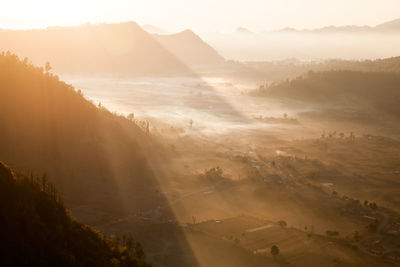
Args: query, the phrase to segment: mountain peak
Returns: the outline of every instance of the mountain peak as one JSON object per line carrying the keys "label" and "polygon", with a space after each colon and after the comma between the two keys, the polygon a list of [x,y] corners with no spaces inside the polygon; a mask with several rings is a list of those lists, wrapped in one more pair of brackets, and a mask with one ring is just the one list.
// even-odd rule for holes
{"label": "mountain peak", "polygon": [[249,34],[252,33],[250,30],[244,27],[238,27],[235,31],[235,33],[245,33]]}
{"label": "mountain peak", "polygon": [[186,29],[182,31],[178,33],[178,34],[190,36],[197,36],[193,31],[189,29]]}
{"label": "mountain peak", "polygon": [[218,64],[224,62],[224,58],[217,53],[212,47],[205,42],[195,33],[191,29],[187,29],[178,33],[167,35],[163,35],[155,34],[153,35],[158,42],[169,51],[187,65],[195,65]]}

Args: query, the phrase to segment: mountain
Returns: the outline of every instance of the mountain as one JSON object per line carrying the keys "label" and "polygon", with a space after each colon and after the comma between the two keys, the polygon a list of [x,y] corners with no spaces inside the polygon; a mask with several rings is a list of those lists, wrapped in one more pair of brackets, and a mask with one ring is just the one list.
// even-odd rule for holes
{"label": "mountain", "polygon": [[304,33],[362,33],[369,32],[373,31],[374,27],[364,26],[347,25],[345,26],[336,26],[330,25],[332,26],[321,27],[323,28],[309,29],[305,29],[301,30],[287,27],[280,30],[277,32],[281,32]]}
{"label": "mountain", "polygon": [[169,32],[168,31],[158,27],[150,24],[146,24],[141,26],[143,30],[144,30],[151,34],[169,34]]}
{"label": "mountain", "polygon": [[0,217],[1,221],[0,236],[0,253],[2,266],[116,266],[146,267],[150,265],[145,262],[145,255],[140,243],[134,242],[131,236],[127,236],[121,242],[116,239],[107,239],[88,226],[81,223],[72,218],[62,203],[53,185],[48,183],[45,176],[39,178],[20,173],[16,173],[6,165],[0,161]]}
{"label": "mountain", "polygon": [[245,34],[253,34],[253,32],[246,28],[242,27],[238,27],[235,31],[234,33]]}
{"label": "mountain", "polygon": [[201,35],[204,40],[218,51],[222,56],[228,60],[251,61],[270,61],[283,60],[289,58],[297,58],[305,61],[337,58],[353,60],[384,58],[395,56],[400,54],[400,35],[395,33],[400,33],[399,20],[395,20],[374,27],[350,25],[344,26],[330,26],[314,29],[303,29],[285,28],[280,30],[270,31],[266,31],[254,33],[242,28],[233,33],[226,34],[220,33],[205,33]]}
{"label": "mountain", "polygon": [[130,200],[158,185],[154,178],[154,168],[150,167],[157,162],[157,153],[153,152],[155,148],[150,137],[138,121],[132,121],[124,117],[113,114],[100,105],[95,105],[83,97],[82,93],[62,81],[56,76],[28,63],[28,60],[20,61],[16,55],[9,53],[1,53],[0,58],[0,160],[5,161],[13,167],[23,170],[31,169],[37,173],[48,173],[68,204],[95,207],[114,213],[122,212],[125,207],[134,208],[142,204]]}
{"label": "mountain", "polygon": [[224,58],[213,48],[205,42],[197,35],[190,30],[186,30],[176,34],[165,35],[161,35],[157,34],[153,35],[156,40],[172,54],[176,56],[185,64],[190,66],[195,65],[203,65],[220,64],[225,62]]}
{"label": "mountain", "polygon": [[14,31],[6,30],[0,31],[0,50],[10,50],[22,58],[27,57],[31,59],[33,63],[42,65],[47,61],[51,61],[54,71],[61,73],[73,73],[81,75],[88,74],[105,74],[114,73],[126,75],[157,75],[184,74],[188,73],[188,69],[172,54],[155,40],[151,35],[134,22],[128,22],[119,24],[98,24],[94,25],[88,24],[75,27],[54,27],[41,30],[20,30]]}
{"label": "mountain", "polygon": [[400,31],[400,19],[396,19],[394,20],[380,24],[376,26],[375,25],[375,29],[379,30],[388,31]]}

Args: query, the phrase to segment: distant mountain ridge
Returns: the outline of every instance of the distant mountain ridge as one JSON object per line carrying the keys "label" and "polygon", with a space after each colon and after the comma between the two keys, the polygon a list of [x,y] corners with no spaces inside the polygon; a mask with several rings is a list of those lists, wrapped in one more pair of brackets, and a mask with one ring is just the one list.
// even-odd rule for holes
{"label": "distant mountain ridge", "polygon": [[201,37],[224,56],[227,60],[244,61],[260,61],[283,60],[289,58],[297,58],[301,60],[316,60],[337,58],[349,60],[358,60],[384,58],[396,56],[400,54],[400,19],[397,19],[374,26],[356,26],[352,25],[340,26],[330,26],[314,29],[304,29],[286,28],[275,30],[253,32],[244,28],[240,28],[232,33],[228,33],[210,32],[201,34]]}
{"label": "distant mountain ridge", "polygon": [[153,34],[154,38],[164,47],[173,54],[185,64],[188,65],[198,65],[219,64],[224,62],[225,60],[217,51],[205,42],[197,35],[191,30],[187,29],[187,30],[174,34],[166,35]]}
{"label": "distant mountain ridge", "polygon": [[332,33],[336,32],[367,33],[369,32],[374,33],[381,33],[396,32],[400,32],[400,19],[396,19],[391,21],[387,22],[374,26],[361,26],[353,25],[337,26],[333,26],[333,25],[320,28],[312,29],[305,29],[301,30],[293,28],[288,27],[277,31],[280,32],[289,32],[312,33]]}
{"label": "distant mountain ridge", "polygon": [[[380,32],[385,33],[392,32],[396,32],[400,31],[400,18],[382,23],[375,26],[371,26],[363,25],[364,26],[352,25],[336,26],[332,25],[326,26],[320,28],[306,29],[299,29],[291,27],[286,27],[281,29],[275,30],[266,30],[258,33],[268,33],[278,32],[296,33],[294,32],[303,33],[322,33],[345,32],[351,32],[355,33],[360,32],[360,33],[367,32],[376,32],[376,33]],[[239,34],[243,33],[252,34],[258,34],[244,27],[239,26],[234,32]]]}
{"label": "distant mountain ridge", "polygon": [[189,73],[188,68],[178,59],[159,43],[147,32],[134,22],[128,22],[119,24],[107,24],[85,25],[73,27],[54,27],[41,30],[0,31],[0,51],[9,50],[22,58],[27,57],[35,64],[44,65],[45,61],[50,61],[55,71],[60,73],[93,74],[110,74],[114,73],[128,75],[165,75]]}
{"label": "distant mountain ridge", "polygon": [[246,34],[252,34],[253,32],[248,29],[244,27],[238,27],[235,31],[235,33]]}
{"label": "distant mountain ridge", "polygon": [[70,73],[82,75],[89,74],[117,74],[139,76],[173,75],[192,74],[189,65],[203,65],[216,64],[224,62],[224,58],[198,36],[189,30],[174,34],[164,34],[168,32],[152,25],[145,25],[141,28],[135,21],[118,24],[89,24],[72,27],[52,27],[40,30],[19,30],[15,31],[7,30],[0,31],[0,50],[16,53],[21,58],[28,57],[34,64],[43,65],[46,61],[50,62],[57,73]]}

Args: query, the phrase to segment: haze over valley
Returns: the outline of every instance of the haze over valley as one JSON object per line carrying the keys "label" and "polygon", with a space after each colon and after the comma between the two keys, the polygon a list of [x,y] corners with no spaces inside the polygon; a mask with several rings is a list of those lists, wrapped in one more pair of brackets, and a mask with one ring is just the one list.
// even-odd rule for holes
{"label": "haze over valley", "polygon": [[[366,21],[370,26],[348,24],[348,17],[336,26],[321,26],[324,13],[334,24],[341,13],[331,14],[330,8],[347,7],[342,1],[315,5],[314,14],[299,8],[298,23],[292,27],[272,29],[271,18],[263,18],[256,9],[261,7],[279,12],[284,4],[253,1],[254,6],[232,3],[230,11],[220,3],[213,5],[220,13],[219,25],[213,15],[216,10],[205,12],[202,4],[190,1],[179,8],[175,2],[156,2],[160,10],[170,10],[176,21],[164,13],[145,13],[147,5],[117,1],[114,11],[107,7],[110,3],[101,1],[93,11],[87,3],[63,4],[90,23],[71,23],[55,16],[65,13],[45,1],[34,8],[43,18],[20,17],[21,27],[6,27],[14,23],[5,12],[0,24],[0,161],[0,213],[3,266],[167,266],[232,267],[249,266],[400,266],[400,19],[393,20],[390,9],[400,6],[393,2],[384,9],[369,2],[354,19],[354,24],[375,8],[387,22]],[[277,26],[293,22],[292,18],[274,16]],[[290,0],[286,5],[289,17],[295,4]],[[240,25],[246,21],[258,29],[252,30]],[[239,25],[236,31],[219,31],[233,25]],[[137,15],[138,21],[133,15],[125,16],[125,8]],[[195,23],[198,13],[207,18]],[[14,5],[9,1],[7,9],[12,14]],[[313,0],[303,0],[304,5],[316,4]],[[114,14],[118,23],[103,14]],[[242,17],[229,16],[241,10]],[[103,21],[93,22],[93,13]]]}

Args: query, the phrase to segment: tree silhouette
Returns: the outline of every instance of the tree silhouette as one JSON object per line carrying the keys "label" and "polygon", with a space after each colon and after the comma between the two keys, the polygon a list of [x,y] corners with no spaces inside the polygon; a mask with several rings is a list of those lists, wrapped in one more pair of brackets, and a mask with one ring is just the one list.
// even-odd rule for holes
{"label": "tree silhouette", "polygon": [[128,114],[127,118],[131,121],[135,120],[134,119],[134,113],[129,113],[131,114]]}
{"label": "tree silhouette", "polygon": [[270,252],[273,257],[277,257],[275,256],[279,255],[280,251],[279,247],[277,245],[273,245],[271,248]]}
{"label": "tree silhouette", "polygon": [[278,222],[278,223],[282,228],[287,226],[287,225],[286,221],[282,220]]}
{"label": "tree silhouette", "polygon": [[45,64],[45,71],[48,72],[52,69],[51,64],[50,66],[50,62],[47,61]]}

